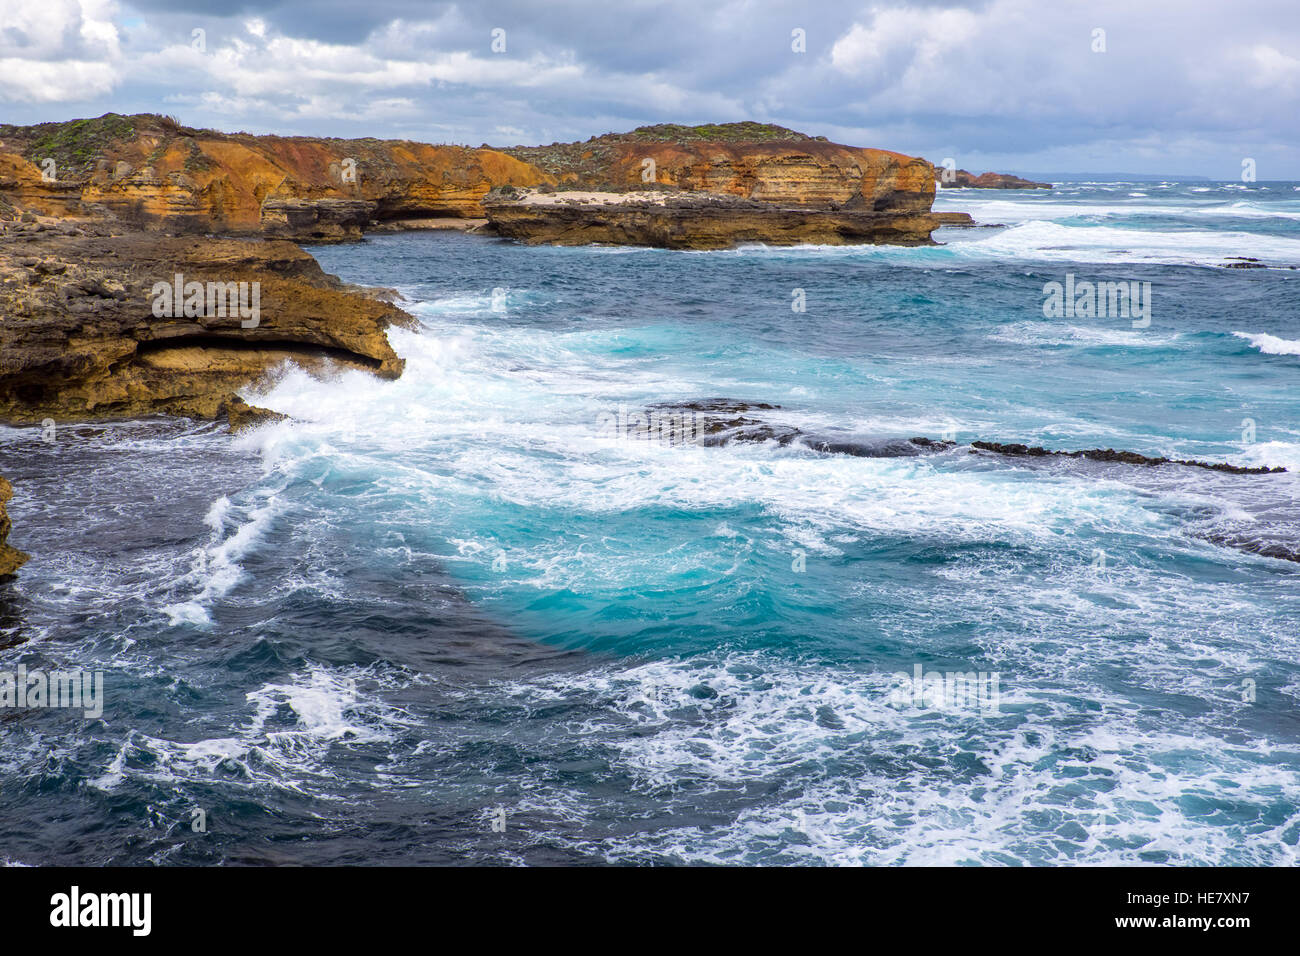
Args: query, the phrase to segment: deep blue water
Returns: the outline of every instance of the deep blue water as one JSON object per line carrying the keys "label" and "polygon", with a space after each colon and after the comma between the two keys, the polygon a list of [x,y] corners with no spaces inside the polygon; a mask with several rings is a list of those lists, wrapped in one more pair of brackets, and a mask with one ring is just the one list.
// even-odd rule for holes
{"label": "deep blue water", "polygon": [[[0,471],[16,484],[14,543],[36,555],[0,602],[0,667],[103,669],[107,702],[102,719],[41,709],[0,714],[0,857],[16,863],[554,863],[1296,864],[1300,828],[1300,564],[1254,553],[1262,547],[1300,551],[1300,270],[1300,186],[1267,184],[1063,184],[1050,192],[945,191],[936,204],[1003,227],[939,232],[939,247],[754,247],[706,253],[604,248],[532,248],[463,233],[407,233],[312,249],[325,268],[352,282],[399,288],[421,329],[390,334],[408,369],[395,383],[352,372],[324,382],[292,369],[248,396],[295,419],[233,439],[214,426],[164,420],[62,429],[52,444],[30,429],[0,429]],[[911,457],[858,457],[770,443],[686,445],[612,438],[601,416],[708,398],[769,405],[748,417],[874,448],[914,436],[955,438],[950,450]],[[1288,467],[1287,474],[1249,475],[972,454],[977,439]],[[1150,326],[1123,317],[1045,318],[1044,285],[1075,280],[1150,282]],[[892,692],[914,669],[998,675],[997,707],[921,706]],[[1229,256],[1256,258],[1266,269],[1222,269]],[[207,811],[207,833],[190,830],[193,808]]]}

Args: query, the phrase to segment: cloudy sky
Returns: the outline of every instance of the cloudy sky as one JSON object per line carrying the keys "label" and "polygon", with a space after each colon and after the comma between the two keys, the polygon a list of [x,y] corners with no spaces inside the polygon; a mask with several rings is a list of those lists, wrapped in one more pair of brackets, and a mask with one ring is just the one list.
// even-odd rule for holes
{"label": "cloudy sky", "polygon": [[571,140],[648,123],[761,120],[853,144],[890,148],[979,171],[1182,173],[1237,180],[1244,157],[1256,160],[1259,179],[1300,179],[1300,0],[887,0],[883,2],[742,0],[481,0],[453,3],[407,0],[129,0],[0,0],[0,120],[20,123],[98,115],[106,111],[171,113],[190,125],[255,132],[407,138],[433,142],[505,145]]}

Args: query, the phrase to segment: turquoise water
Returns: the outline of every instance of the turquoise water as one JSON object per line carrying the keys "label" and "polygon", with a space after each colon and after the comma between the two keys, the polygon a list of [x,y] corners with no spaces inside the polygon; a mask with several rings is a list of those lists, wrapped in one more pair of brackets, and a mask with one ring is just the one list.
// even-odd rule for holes
{"label": "turquoise water", "polygon": [[[104,667],[108,701],[102,721],[41,712],[7,724],[0,791],[0,855],[17,862],[539,862],[928,864],[1295,864],[1300,836],[1300,564],[1256,553],[1300,550],[1300,259],[1300,186],[1268,184],[1062,184],[1050,192],[944,191],[936,204],[1002,227],[938,232],[938,247],[750,247],[708,254],[617,248],[533,248],[462,233],[405,233],[311,251],[344,280],[398,288],[421,327],[389,336],[408,368],[394,383],[351,372],[325,382],[291,369],[247,397],[295,418],[232,440],[208,426],[146,421],[45,446],[23,430],[0,431],[3,470],[17,485],[15,543],[35,551],[0,630],[16,640],[5,661]],[[856,456],[774,443],[674,444],[612,436],[601,416],[711,398],[750,404],[749,418],[872,450],[918,435],[956,443],[934,454]],[[1288,467],[1287,474],[1249,475],[972,454],[974,439]],[[1123,317],[1045,318],[1045,283],[1150,282],[1150,326]],[[996,707],[900,697],[897,677],[922,672],[997,674]],[[190,806],[208,807],[213,829],[197,840],[188,827]],[[1222,269],[1229,257],[1250,257],[1266,268]]]}

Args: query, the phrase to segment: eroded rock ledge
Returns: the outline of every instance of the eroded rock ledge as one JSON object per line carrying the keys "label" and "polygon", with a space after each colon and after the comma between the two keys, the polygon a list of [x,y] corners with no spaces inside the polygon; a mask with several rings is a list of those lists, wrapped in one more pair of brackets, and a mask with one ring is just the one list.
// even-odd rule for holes
{"label": "eroded rock ledge", "polygon": [[1264,466],[1254,467],[1237,466],[1226,463],[1215,463],[1197,460],[1145,456],[1134,452],[1109,449],[1092,449],[1076,451],[1056,451],[1037,446],[1027,446],[1023,444],[975,441],[971,443],[972,448],[1015,457],[1064,457],[1097,461],[1149,466],[1171,464],[1200,468],[1232,474],[1260,474],[1283,473],[1287,470],[1282,466],[1270,467]]}
{"label": "eroded rock ledge", "polygon": [[[757,413],[779,410],[782,406],[760,402],[743,402],[721,397],[687,402],[659,403],[648,407],[635,437],[654,437],[649,424],[656,416],[685,414],[691,416],[698,443],[705,445],[774,442],[782,446],[798,445],[818,452],[856,457],[906,457],[950,451],[959,447],[957,442],[920,437],[857,441],[811,434],[796,427],[768,422],[753,416]],[[1169,464],[1202,468],[1222,473],[1245,475],[1285,473],[1285,467],[1250,467],[1194,460],[1144,456],[1135,452],[1110,449],[1094,449],[1075,451],[1054,451],[1039,446],[978,441],[970,442],[971,454],[983,451],[1013,457],[1061,457],[1099,462],[1149,466]]]}
{"label": "eroded rock ledge", "polygon": [[[863,439],[811,434],[795,426],[766,421],[766,412],[780,410],[780,405],[720,398],[660,403],[633,414],[605,415],[596,425],[606,435],[637,441],[654,441],[675,445],[725,446],[734,443],[773,443],[782,447],[802,447],[818,453],[866,458],[899,458],[960,453],[963,449],[969,455],[994,454],[1035,459],[1062,458],[1124,466],[1190,466],[1230,475],[1264,475],[1285,472],[1283,467],[1247,467],[1193,460],[1154,458],[1133,452],[1099,449],[1065,452],[1034,446],[977,441],[962,447],[956,441],[925,438],[880,437]],[[1300,563],[1300,549],[1295,548],[1289,522],[1281,525],[1282,533],[1273,532],[1268,521],[1253,516],[1243,523],[1188,522],[1187,534],[1218,545],[1265,557]]]}
{"label": "eroded rock ledge", "polygon": [[[364,369],[386,378],[397,378],[404,365],[386,340],[389,325],[413,325],[415,320],[375,292],[348,286],[323,271],[311,256],[287,241],[167,237],[143,234],[111,235],[92,227],[57,224],[0,223],[0,420],[14,424],[131,417],[162,413],[208,419],[226,416],[245,423],[254,412],[234,394],[286,360],[315,371],[344,366]],[[175,283],[178,273],[185,283],[258,284],[258,314],[255,324],[238,313],[221,315],[204,300],[200,314],[186,315],[183,303],[164,316],[155,315],[156,283]]]}
{"label": "eroded rock ledge", "polygon": [[28,555],[6,544],[12,525],[7,513],[5,505],[13,496],[13,487],[5,478],[0,477],[0,581],[10,576],[28,560]]}
{"label": "eroded rock ledge", "polygon": [[611,192],[567,191],[546,193],[505,188],[491,192],[482,203],[491,228],[502,236],[533,244],[543,243],[569,245],[597,243],[700,250],[726,248],[740,243],[795,244],[867,244],[930,245],[930,234],[940,223],[926,208],[920,211],[874,211],[864,205],[826,209],[782,205],[721,194],[658,192]]}
{"label": "eroded rock ledge", "polygon": [[935,167],[936,179],[941,188],[1019,189],[1053,189],[1052,184],[1034,181],[1008,174],[986,172],[977,176],[963,169],[955,170],[949,179],[944,179],[944,174],[949,171],[941,167]]}

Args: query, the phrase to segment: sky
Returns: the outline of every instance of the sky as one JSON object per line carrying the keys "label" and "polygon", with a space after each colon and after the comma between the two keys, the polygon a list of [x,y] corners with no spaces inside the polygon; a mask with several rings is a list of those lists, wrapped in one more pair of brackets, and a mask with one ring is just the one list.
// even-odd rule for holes
{"label": "sky", "polygon": [[887,0],[879,3],[754,0],[660,0],[419,2],[415,0],[209,0],[0,0],[0,121],[23,124],[120,112],[172,114],[188,125],[260,133],[375,137],[496,146],[575,140],[650,123],[772,122],[847,144],[891,149],[972,170],[1061,172],[1116,171],[1238,180],[1249,158],[1259,180],[1300,180],[1300,0],[972,0]]}

